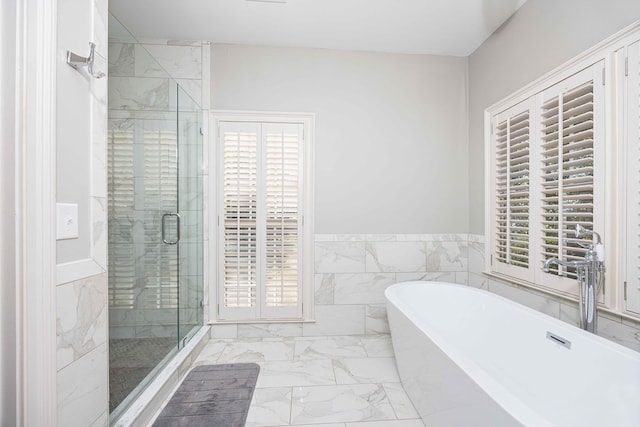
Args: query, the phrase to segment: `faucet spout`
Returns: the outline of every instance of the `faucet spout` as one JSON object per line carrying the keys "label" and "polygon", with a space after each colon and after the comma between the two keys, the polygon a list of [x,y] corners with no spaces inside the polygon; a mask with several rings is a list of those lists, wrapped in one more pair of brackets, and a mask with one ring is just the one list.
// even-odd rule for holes
{"label": "faucet spout", "polygon": [[545,261],[543,268],[543,271],[548,273],[550,271],[550,267],[553,265],[559,265],[567,267],[576,267],[579,263],[575,261],[563,261],[557,258],[550,258]]}
{"label": "faucet spout", "polygon": [[549,258],[544,262],[543,271],[547,273],[548,273],[552,264],[557,264],[561,261],[557,258]]}

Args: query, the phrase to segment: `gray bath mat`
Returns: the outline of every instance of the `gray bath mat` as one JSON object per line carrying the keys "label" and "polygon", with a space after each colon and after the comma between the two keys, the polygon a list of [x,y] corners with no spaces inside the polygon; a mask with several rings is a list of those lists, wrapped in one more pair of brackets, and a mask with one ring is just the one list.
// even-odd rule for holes
{"label": "gray bath mat", "polygon": [[167,405],[154,423],[153,427],[244,427],[259,372],[259,365],[252,363],[239,363],[237,364],[205,365],[194,368],[187,376]]}

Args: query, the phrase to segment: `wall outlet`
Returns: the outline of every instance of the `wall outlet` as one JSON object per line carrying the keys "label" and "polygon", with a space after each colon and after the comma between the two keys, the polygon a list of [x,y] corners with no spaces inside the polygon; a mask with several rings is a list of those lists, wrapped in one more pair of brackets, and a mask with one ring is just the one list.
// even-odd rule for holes
{"label": "wall outlet", "polygon": [[56,235],[57,240],[74,239],[79,237],[78,226],[78,204],[57,203],[56,215],[56,228],[57,232]]}

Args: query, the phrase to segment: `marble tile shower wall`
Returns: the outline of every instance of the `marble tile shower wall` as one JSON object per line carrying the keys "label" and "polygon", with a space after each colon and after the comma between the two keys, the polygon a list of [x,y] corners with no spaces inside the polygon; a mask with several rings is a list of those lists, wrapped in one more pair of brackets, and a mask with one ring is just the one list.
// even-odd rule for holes
{"label": "marble tile shower wall", "polygon": [[[146,40],[142,44],[109,40],[109,127],[110,231],[109,236],[110,288],[110,338],[175,336],[178,315],[176,281],[180,279],[181,322],[195,325],[202,296],[196,285],[202,282],[203,271],[201,254],[203,237],[202,218],[203,181],[198,163],[200,146],[188,143],[198,138],[199,129],[197,108],[185,97],[178,96],[171,78],[197,103],[202,104],[204,69],[208,61],[208,51],[201,42]],[[179,203],[183,226],[180,247],[163,245],[160,241],[161,217],[158,212],[174,212]],[[180,140],[178,157],[175,150],[176,139]],[[181,110],[176,128],[176,108]]]}
{"label": "marble tile shower wall", "polygon": [[[482,275],[484,264],[484,236],[470,234],[469,239],[470,259],[468,285],[484,289],[569,323],[575,326],[579,325],[577,304],[522,286]],[[640,322],[626,319],[612,314],[600,312],[598,320],[598,335],[640,352]]]}
{"label": "marble tile shower wall", "polygon": [[288,336],[365,335],[388,334],[389,330],[387,321],[384,294],[386,288],[395,283],[411,280],[435,280],[463,284],[468,282],[469,247],[467,234],[359,235],[315,235],[315,323],[213,325],[212,338]]}

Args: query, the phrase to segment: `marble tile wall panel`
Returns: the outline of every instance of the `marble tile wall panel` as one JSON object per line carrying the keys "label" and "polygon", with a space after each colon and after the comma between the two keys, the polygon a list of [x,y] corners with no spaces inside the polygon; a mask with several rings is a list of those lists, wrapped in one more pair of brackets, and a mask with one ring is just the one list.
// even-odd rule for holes
{"label": "marble tile wall panel", "polygon": [[58,419],[57,426],[84,427],[94,424],[108,408],[108,350],[105,342],[77,360],[58,371],[57,378]]}
{"label": "marble tile wall panel", "polygon": [[211,326],[210,335],[211,339],[215,339],[238,338],[238,324],[215,324]]}
{"label": "marble tile wall panel", "polygon": [[315,323],[303,323],[303,335],[308,336],[331,335],[360,335],[364,334],[365,328],[365,305],[326,305],[328,306],[317,305],[315,312]]}
{"label": "marble tile wall panel", "polygon": [[422,242],[367,242],[366,247],[366,272],[417,272],[426,271],[426,243]]}
{"label": "marble tile wall panel", "polygon": [[168,78],[169,74],[155,58],[151,54],[148,50],[145,45],[135,44],[134,49],[134,75],[138,77],[153,77]]}
{"label": "marble tile wall panel", "polygon": [[146,78],[144,79],[132,77],[111,77],[109,84],[109,109],[140,110],[168,110],[170,106],[169,89],[169,83],[167,79],[157,78]]}
{"label": "marble tile wall panel", "polygon": [[83,279],[63,285],[57,287],[57,369],[59,370],[79,359],[107,341],[107,277],[106,273]]}
{"label": "marble tile wall panel", "polygon": [[468,271],[468,241],[460,240],[458,241],[447,241],[427,242],[427,266],[426,271],[435,272],[449,271],[452,272],[464,272]]}
{"label": "marble tile wall panel", "polygon": [[189,96],[192,99],[199,105],[203,105],[202,99],[203,87],[203,81],[199,79],[189,79],[179,78],[175,80],[184,90]]}
{"label": "marble tile wall panel", "polygon": [[314,300],[315,304],[320,305],[329,305],[334,303],[335,285],[335,274],[328,273],[324,274],[315,274],[315,291]]}
{"label": "marble tile wall panel", "polygon": [[468,285],[474,287],[486,290],[489,290],[489,280],[487,277],[477,274],[473,273],[469,273],[469,280]]}
{"label": "marble tile wall panel", "polygon": [[484,239],[482,236],[478,236],[470,235],[468,246],[468,250],[469,262],[468,269],[469,273],[480,274],[485,270],[485,246]]}
{"label": "marble tile wall panel", "polygon": [[238,335],[242,337],[298,337],[302,335],[302,323],[281,323],[279,324],[240,324],[237,326],[238,330]]}
{"label": "marble tile wall panel", "polygon": [[130,77],[135,76],[135,45],[132,43],[109,43],[109,50],[108,64],[109,70],[109,77]]}
{"label": "marble tile wall panel", "polygon": [[560,311],[560,305],[558,302],[541,295],[536,294],[522,288],[516,287],[500,282],[493,280],[489,280],[489,290],[492,292],[511,300],[549,315],[558,319]]}
{"label": "marble tile wall panel", "polygon": [[366,307],[365,330],[365,334],[369,335],[384,334],[390,334],[385,304],[368,304]]}
{"label": "marble tile wall panel", "polygon": [[365,266],[365,242],[317,242],[315,245],[315,273],[363,273],[366,271]]}
{"label": "marble tile wall panel", "polygon": [[144,44],[142,45],[172,78],[179,79],[191,79],[202,80],[202,45],[192,46],[169,45],[151,44]]}
{"label": "marble tile wall panel", "polygon": [[339,273],[334,275],[334,304],[366,304],[385,303],[384,293],[385,289],[396,282],[395,274],[389,273],[361,273],[351,274]]}
{"label": "marble tile wall panel", "polygon": [[400,283],[410,281],[438,281],[451,283],[455,283],[455,272],[410,272],[408,273],[396,273],[396,283]]}

